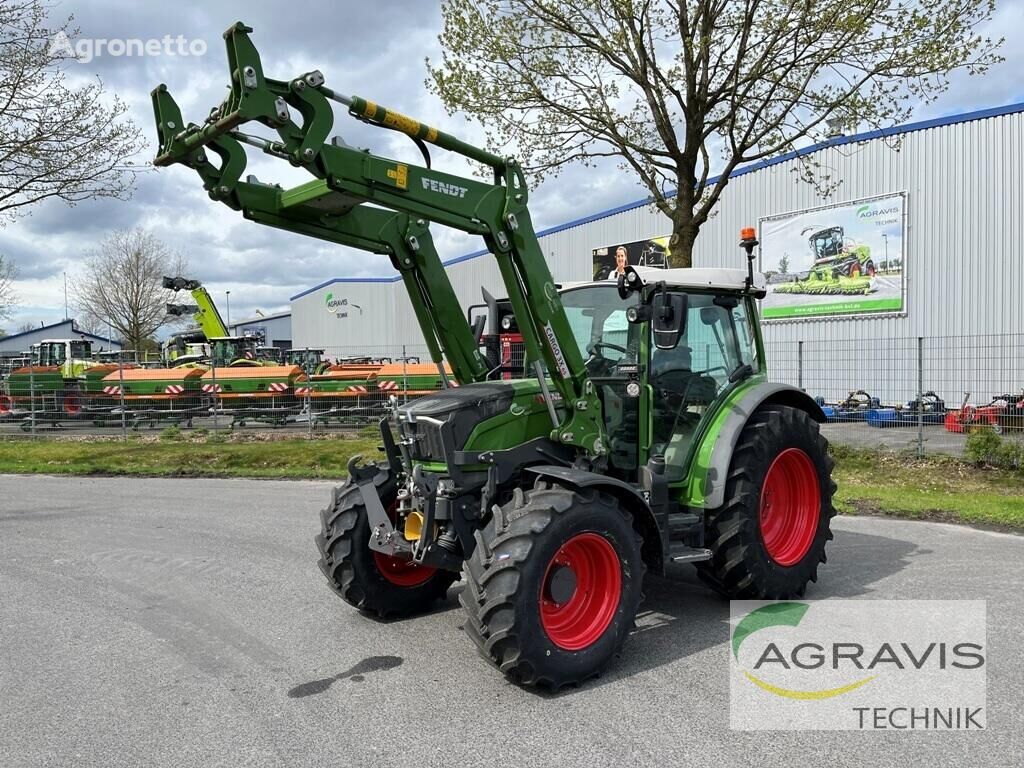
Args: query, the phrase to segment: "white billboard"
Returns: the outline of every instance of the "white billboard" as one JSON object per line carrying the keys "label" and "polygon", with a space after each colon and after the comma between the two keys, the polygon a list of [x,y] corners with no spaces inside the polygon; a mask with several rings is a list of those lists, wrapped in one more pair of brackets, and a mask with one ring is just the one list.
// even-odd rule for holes
{"label": "white billboard", "polygon": [[768,293],[761,305],[765,320],[787,320],[814,317],[905,312],[905,269],[906,193],[893,193],[880,196],[771,216],[760,220],[760,264],[768,283]]}

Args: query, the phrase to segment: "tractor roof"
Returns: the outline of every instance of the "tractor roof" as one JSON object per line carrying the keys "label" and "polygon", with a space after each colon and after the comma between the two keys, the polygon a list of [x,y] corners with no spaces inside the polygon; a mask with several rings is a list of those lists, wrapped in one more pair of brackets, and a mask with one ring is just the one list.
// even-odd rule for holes
{"label": "tractor roof", "polygon": [[[654,267],[633,267],[645,285],[662,281],[672,287],[734,291],[744,291],[747,274],[743,269],[720,268],[673,268],[665,269]],[[766,289],[766,281],[763,274],[754,272],[754,293],[764,293]]]}

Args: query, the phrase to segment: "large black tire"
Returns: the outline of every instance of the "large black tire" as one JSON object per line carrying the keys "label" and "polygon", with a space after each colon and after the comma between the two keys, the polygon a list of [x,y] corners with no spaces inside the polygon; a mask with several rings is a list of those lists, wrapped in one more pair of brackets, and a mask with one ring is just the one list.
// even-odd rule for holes
{"label": "large black tire", "polygon": [[830,477],[834,463],[828,453],[828,443],[819,431],[818,424],[806,412],[792,407],[774,406],[755,412],[741,434],[728,471],[724,506],[709,515],[706,541],[714,556],[697,567],[702,579],[731,599],[784,599],[804,594],[808,581],[816,581],[818,564],[826,562],[825,544],[834,537],[829,527],[835,512],[831,499],[837,487]]}
{"label": "large black tire", "polygon": [[476,533],[477,546],[465,565],[466,585],[460,598],[469,618],[464,628],[484,656],[517,683],[556,690],[566,685],[579,683],[599,674],[620,651],[633,625],[641,597],[645,567],[641,557],[640,539],[632,525],[632,517],[612,497],[596,491],[578,491],[542,483],[529,491],[516,490],[511,501],[498,509],[484,528]]}
{"label": "large black tire", "polygon": [[[314,538],[320,553],[318,564],[334,591],[354,608],[383,617],[402,617],[424,612],[437,600],[444,598],[450,585],[457,579],[459,574],[449,571],[430,569],[383,556],[369,548],[370,530],[367,514],[359,487],[351,482],[333,490],[331,503],[321,513],[322,531]],[[381,475],[377,487],[385,508],[391,508],[397,496],[396,484],[390,474]]]}

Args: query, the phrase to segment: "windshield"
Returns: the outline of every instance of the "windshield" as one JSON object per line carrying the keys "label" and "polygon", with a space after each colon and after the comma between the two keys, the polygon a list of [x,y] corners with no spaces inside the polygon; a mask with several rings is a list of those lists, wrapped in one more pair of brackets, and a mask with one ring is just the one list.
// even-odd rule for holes
{"label": "windshield", "polygon": [[596,352],[604,359],[613,362],[619,360],[629,352],[631,358],[636,358],[637,350],[629,348],[629,324],[626,318],[626,309],[637,302],[636,295],[624,300],[620,298],[615,283],[567,290],[560,295],[574,338],[584,360],[588,359]]}
{"label": "windshield", "polygon": [[54,343],[43,343],[40,347],[40,364],[46,366],[62,366],[66,359],[66,351],[65,344],[60,342]]}

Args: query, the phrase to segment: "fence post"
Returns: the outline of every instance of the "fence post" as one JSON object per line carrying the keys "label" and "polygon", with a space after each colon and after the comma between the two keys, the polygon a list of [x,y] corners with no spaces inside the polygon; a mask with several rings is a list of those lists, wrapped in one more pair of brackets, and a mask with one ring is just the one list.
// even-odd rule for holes
{"label": "fence post", "polygon": [[213,418],[213,425],[215,430],[219,430],[218,417],[219,396],[217,391],[216,370],[216,355],[214,346],[211,342],[211,385],[212,389],[211,394],[212,398]]}
{"label": "fence post", "polygon": [[917,357],[918,387],[917,403],[918,419],[918,457],[920,458],[924,456],[923,435],[923,342],[923,337],[918,337],[918,353]]}
{"label": "fence post", "polygon": [[119,396],[121,415],[121,428],[123,441],[127,443],[127,434],[126,413],[124,389],[124,358],[123,351],[120,351],[118,356],[119,386]]}
{"label": "fence post", "polygon": [[34,369],[35,365],[34,361],[31,361],[29,366],[30,374],[30,428],[32,436],[35,437],[36,431],[36,425],[35,390]]}
{"label": "fence post", "polygon": [[803,380],[803,345],[804,343],[801,339],[798,343],[798,388],[802,390],[804,389]]}
{"label": "fence post", "polygon": [[314,422],[312,408],[311,392],[312,376],[314,373],[314,368],[307,353],[305,357],[303,368],[305,372],[305,391],[303,396],[305,411],[307,415],[308,433],[308,438],[312,440],[314,433]]}
{"label": "fence post", "polygon": [[408,360],[406,346],[404,343],[402,346],[403,381],[403,403],[408,403],[408,390],[407,367]]}

